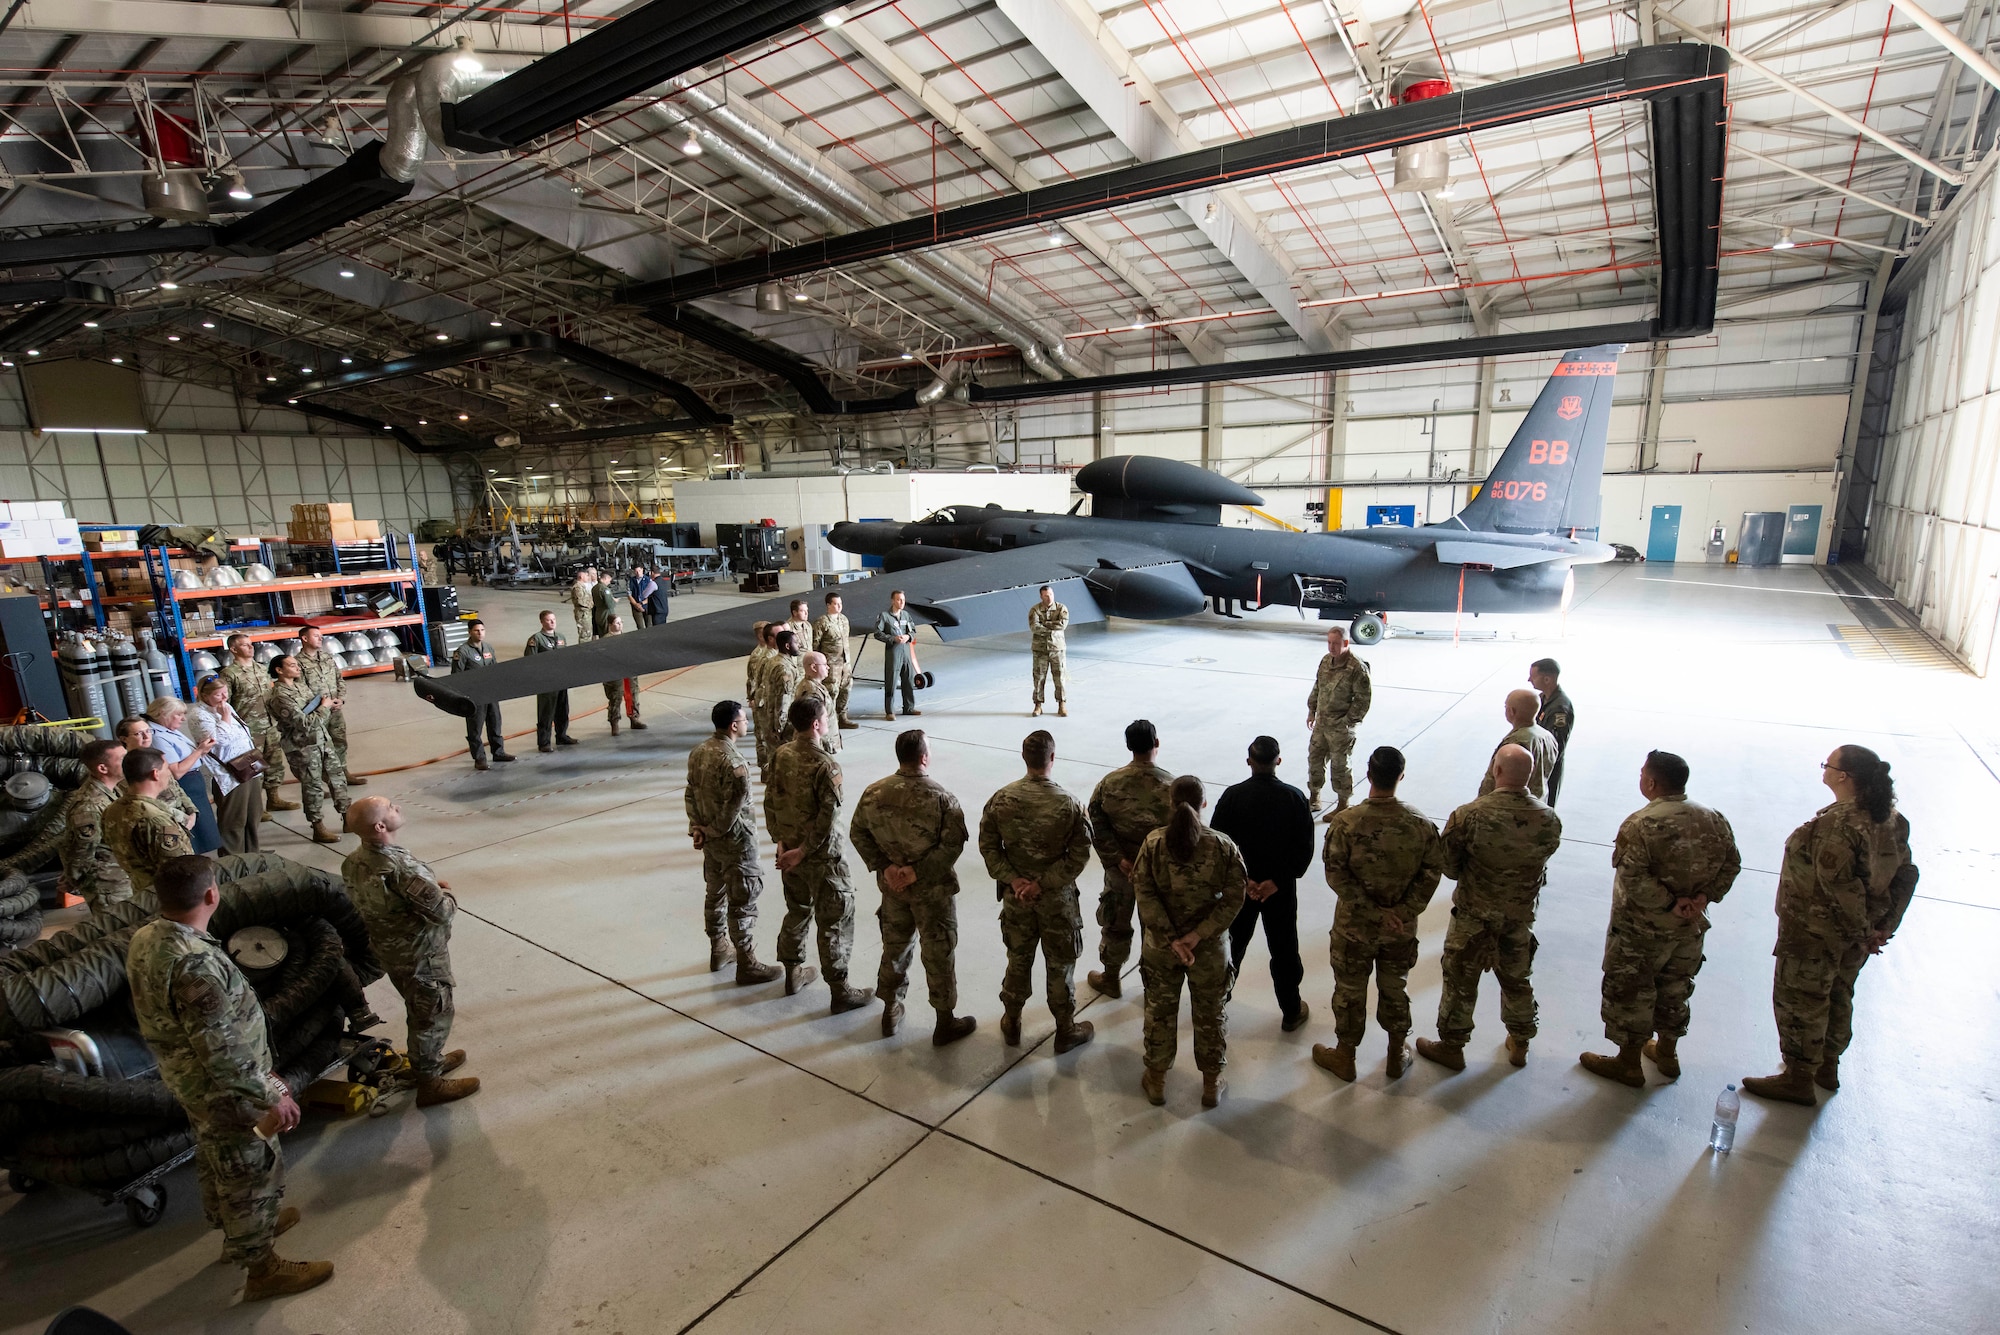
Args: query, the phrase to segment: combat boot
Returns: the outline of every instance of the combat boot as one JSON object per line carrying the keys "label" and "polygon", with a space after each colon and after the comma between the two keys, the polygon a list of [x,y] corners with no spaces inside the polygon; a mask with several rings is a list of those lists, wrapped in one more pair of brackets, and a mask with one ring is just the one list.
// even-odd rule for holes
{"label": "combat boot", "polygon": [[468,1057],[464,1049],[454,1049],[445,1053],[441,1059],[440,1066],[440,1074],[448,1074],[462,1066]]}
{"label": "combat boot", "polygon": [[1060,1055],[1089,1043],[1094,1035],[1094,1024],[1089,1021],[1076,1021],[1065,1027],[1059,1027],[1054,1042],[1055,1052]]}
{"label": "combat boot", "polygon": [[1104,997],[1117,998],[1122,997],[1122,982],[1117,974],[1109,970],[1087,972],[1086,982],[1095,991]]}
{"label": "combat boot", "polygon": [[1213,1108],[1218,1107],[1226,1087],[1220,1072],[1203,1072],[1204,1084],[1201,1102],[1204,1108]]}
{"label": "combat boot", "polygon": [[1816,1106],[1817,1100],[1814,1090],[1814,1074],[1810,1069],[1787,1062],[1782,1072],[1771,1076],[1747,1077],[1740,1082],[1744,1091],[1764,1098],[1788,1102],[1810,1107]]}
{"label": "combat boot", "polygon": [[1462,1044],[1419,1038],[1415,1042],[1416,1051],[1421,1056],[1454,1071],[1463,1071],[1465,1067]]}
{"label": "combat boot", "polygon": [[[300,1211],[294,1206],[285,1206],[281,1210],[274,1224],[273,1237],[282,1235],[298,1223],[301,1217]],[[231,1259],[225,1242],[224,1250],[218,1258],[218,1263],[228,1263]]]}
{"label": "combat boot", "polygon": [[1821,1088],[1829,1092],[1837,1092],[1840,1087],[1838,1072],[1838,1058],[1827,1058],[1819,1068],[1813,1081]]}
{"label": "combat boot", "polygon": [[490,763],[486,759],[482,758],[474,761],[474,770],[480,772],[485,772],[491,769]]}
{"label": "combat boot", "polygon": [[1068,717],[1066,704],[1058,702],[1057,717]]}
{"label": "combat boot", "polygon": [[785,972],[785,991],[788,996],[796,994],[817,980],[818,972],[815,966],[804,964],[789,964],[784,966]]}
{"label": "combat boot", "polygon": [[1309,808],[1312,813],[1317,814],[1321,812],[1324,804],[1318,791],[1314,791],[1309,794]]}
{"label": "combat boot", "polygon": [[1022,1040],[1021,1029],[1021,1007],[1011,1006],[1004,1011],[1000,1024],[1000,1031],[1004,1043],[1009,1046],[1019,1046]]}
{"label": "combat boot", "polygon": [[492,754],[491,759],[496,763],[513,763],[517,758],[513,754],[495,750]]}
{"label": "combat boot", "polygon": [[1142,1076],[1141,1088],[1150,1103],[1155,1106],[1163,1106],[1165,1102],[1164,1083],[1166,1070],[1145,1066]]}
{"label": "combat boot", "polygon": [[746,949],[736,955],[735,984],[739,986],[759,985],[775,980],[785,972],[779,965],[760,962],[755,956],[754,950]]}
{"label": "combat boot", "polygon": [[883,1037],[894,1037],[905,1014],[905,1007],[902,1001],[885,999],[885,1006],[881,1021],[881,1030]]}
{"label": "combat boot", "polygon": [[1043,711],[1043,707],[1041,703],[1037,702],[1033,704],[1030,717],[1038,717],[1042,715]]}
{"label": "combat boot", "polygon": [[1620,1044],[1619,1051],[1614,1055],[1587,1052],[1580,1054],[1579,1062],[1587,1071],[1605,1078],[1617,1081],[1633,1088],[1643,1088],[1647,1082],[1641,1060],[1642,1043]]}
{"label": "combat boot", "polygon": [[284,1260],[273,1252],[248,1270],[243,1296],[246,1302],[261,1301],[307,1291],[324,1283],[333,1276],[333,1264],[325,1261],[301,1262]]}
{"label": "combat boot", "polygon": [[479,1091],[481,1082],[477,1077],[449,1078],[439,1076],[418,1079],[416,1086],[417,1092],[416,1107],[423,1108],[456,1101],[470,1096]]}
{"label": "combat boot", "polygon": [[316,821],[312,828],[311,838],[313,842],[321,844],[335,844],[339,842],[340,835],[325,828],[324,824]]}
{"label": "combat boot", "polygon": [[1353,1082],[1356,1078],[1356,1050],[1343,1042],[1333,1048],[1319,1043],[1313,1046],[1312,1059],[1315,1064],[1347,1082]]}
{"label": "combat boot", "polygon": [[610,734],[614,737],[618,736],[620,727],[620,720],[616,717],[609,718],[609,726]]}
{"label": "combat boot", "polygon": [[874,994],[872,989],[854,989],[843,981],[829,983],[832,994],[831,1005],[831,1013],[837,1015],[867,1005],[873,998]]}
{"label": "combat boot", "polygon": [[649,726],[636,717],[632,717],[627,720],[629,729],[636,731],[648,729]]}
{"label": "combat boot", "polygon": [[977,1024],[976,1016],[955,1016],[950,1010],[939,1010],[932,1040],[934,1047],[946,1046],[968,1036],[976,1030]]}
{"label": "combat boot", "polygon": [[1388,1037],[1388,1047],[1385,1070],[1388,1079],[1396,1079],[1405,1074],[1409,1064],[1409,1051],[1405,1034],[1391,1033]]}
{"label": "combat boot", "polygon": [[1281,1029],[1287,1033],[1293,1032],[1302,1027],[1307,1021],[1310,1015],[1310,1005],[1301,999],[1298,1009],[1294,1014],[1283,1019],[1281,1023]]}
{"label": "combat boot", "polygon": [[266,809],[272,811],[288,811],[301,809],[301,804],[274,793],[266,796]]}
{"label": "combat boot", "polygon": [[861,725],[856,721],[848,717],[843,717],[838,720],[838,725],[841,729],[848,730],[858,729]]}
{"label": "combat boot", "polygon": [[736,954],[733,944],[725,937],[717,937],[711,939],[711,950],[709,958],[709,972],[716,972],[726,967],[735,960]]}
{"label": "combat boot", "polygon": [[1677,1037],[1660,1035],[1644,1044],[1643,1054],[1652,1060],[1661,1074],[1670,1080],[1677,1080],[1682,1072],[1677,1054]]}
{"label": "combat boot", "polygon": [[1506,1041],[1505,1048],[1510,1064],[1517,1068],[1524,1068],[1527,1062],[1530,1040],[1510,1034]]}

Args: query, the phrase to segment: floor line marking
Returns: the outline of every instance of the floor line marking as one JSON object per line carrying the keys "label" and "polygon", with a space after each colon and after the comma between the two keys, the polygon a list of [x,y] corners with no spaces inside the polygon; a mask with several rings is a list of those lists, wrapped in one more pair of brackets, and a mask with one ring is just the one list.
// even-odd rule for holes
{"label": "floor line marking", "polygon": [[1743,585],[1717,581],[1672,579],[1635,576],[1637,582],[1713,587],[1742,591],[1811,596],[1826,596],[1835,598],[1885,602],[1895,602],[1896,598],[1881,595],[1845,594],[1831,590],[1790,589],[1765,586]]}

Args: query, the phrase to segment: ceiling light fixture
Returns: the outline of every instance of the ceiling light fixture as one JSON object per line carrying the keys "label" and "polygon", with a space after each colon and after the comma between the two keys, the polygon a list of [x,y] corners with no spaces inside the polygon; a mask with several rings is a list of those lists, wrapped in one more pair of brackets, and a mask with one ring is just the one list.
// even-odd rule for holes
{"label": "ceiling light fixture", "polygon": [[254,194],[248,187],[242,172],[234,166],[224,171],[224,178],[227,183],[227,197],[233,200],[246,201],[254,200]]}
{"label": "ceiling light fixture", "polygon": [[201,326],[205,329],[212,329],[216,328],[215,322],[211,321],[204,321]]}
{"label": "ceiling light fixture", "polygon": [[1786,227],[1781,230],[1780,239],[1773,244],[1771,250],[1788,250],[1794,248],[1793,231],[1790,227]]}
{"label": "ceiling light fixture", "polygon": [[418,419],[418,425],[428,425],[428,419]]}
{"label": "ceiling light fixture", "polygon": [[550,402],[546,405],[552,409],[557,409],[560,405],[556,402]]}
{"label": "ceiling light fixture", "polygon": [[822,15],[822,22],[828,29],[837,29],[847,22],[850,16],[845,6],[837,6]]}
{"label": "ceiling light fixture", "polygon": [[[181,341],[181,336],[177,334],[171,334],[167,336],[167,341],[174,342]],[[31,355],[35,355],[32,352]]]}
{"label": "ceiling light fixture", "polygon": [[914,354],[907,351],[899,352],[899,360],[906,361],[910,361],[914,360]]}
{"label": "ceiling light fixture", "polygon": [[1053,226],[1048,229],[1046,244],[1048,248],[1060,248],[1066,244],[1067,237],[1062,228]]}
{"label": "ceiling light fixture", "polygon": [[162,279],[159,284],[160,290],[171,291],[178,290],[180,284],[170,279]]}
{"label": "ceiling light fixture", "polygon": [[29,349],[26,354],[32,357],[33,356],[40,356],[39,350]]}
{"label": "ceiling light fixture", "polygon": [[695,157],[701,156],[703,149],[691,128],[678,148],[684,156]]}
{"label": "ceiling light fixture", "polygon": [[452,62],[453,69],[464,75],[476,75],[482,73],[485,68],[474,52],[474,41],[471,36],[462,34],[454,41],[457,53]]}
{"label": "ceiling light fixture", "polygon": [[461,413],[457,415],[459,421],[469,421],[469,414]]}
{"label": "ceiling light fixture", "polygon": [[[113,364],[123,364],[124,358],[115,356],[110,359]],[[12,363],[7,363],[7,365],[12,365]]]}
{"label": "ceiling light fixture", "polygon": [[355,277],[355,271],[349,268],[343,267],[338,272],[338,276],[343,279],[351,279]]}
{"label": "ceiling light fixture", "polygon": [[278,377],[274,375],[267,375],[264,377],[267,383],[274,383],[277,381]]}
{"label": "ceiling light fixture", "polygon": [[791,293],[791,300],[795,303],[801,303],[808,302],[810,298],[809,294],[802,290],[796,290]]}
{"label": "ceiling light fixture", "polygon": [[444,332],[439,332],[433,335],[436,341],[449,341],[450,335]]}
{"label": "ceiling light fixture", "polygon": [[84,328],[94,329],[99,327],[99,321],[87,320],[82,323]]}
{"label": "ceiling light fixture", "polygon": [[313,374],[314,368],[308,366],[300,368],[301,372],[308,375]]}
{"label": "ceiling light fixture", "polygon": [[295,398],[289,398],[285,401],[290,405],[296,405],[299,401]]}
{"label": "ceiling light fixture", "polygon": [[493,319],[489,321],[489,327],[499,328],[503,327],[503,322],[498,319]]}

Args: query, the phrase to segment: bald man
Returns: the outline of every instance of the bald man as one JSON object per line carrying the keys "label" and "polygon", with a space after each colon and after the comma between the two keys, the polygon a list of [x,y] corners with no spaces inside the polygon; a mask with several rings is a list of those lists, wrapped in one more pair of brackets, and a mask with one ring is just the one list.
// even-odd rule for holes
{"label": "bald man", "polygon": [[[1526,791],[1538,800],[1545,800],[1548,778],[1560,756],[1560,748],[1554,736],[1535,722],[1541,703],[1540,697],[1532,690],[1516,689],[1507,695],[1503,711],[1510,729],[1495,748],[1493,758],[1510,745],[1523,749],[1530,756],[1531,769],[1526,782]],[[1492,792],[1495,786],[1493,765],[1491,761],[1478,791],[1482,796]]]}
{"label": "bald man", "polygon": [[465,1059],[464,1050],[445,1051],[454,1013],[454,980],[447,951],[456,901],[427,865],[393,841],[405,821],[398,805],[386,796],[372,796],[352,802],[347,814],[348,829],[360,836],[360,847],[342,862],[342,878],[350,899],[362,917],[377,955],[405,1003],[408,1025],[408,1056],[415,1078],[419,1108],[463,1099],[480,1089],[478,1078],[447,1078]]}
{"label": "bald man", "polygon": [[1496,751],[1480,796],[1451,813],[1442,834],[1445,875],[1456,881],[1451,918],[1441,957],[1442,988],[1437,1040],[1417,1039],[1418,1054],[1457,1072],[1464,1069],[1464,1048],[1472,1033],[1481,974],[1490,968],[1500,982],[1502,1019],[1508,1031],[1506,1050],[1512,1066],[1525,1066],[1530,1041],[1536,1035],[1538,1014],[1530,978],[1537,943],[1532,930],[1540,890],[1546,880],[1546,865],[1560,844],[1561,822],[1554,812],[1527,789],[1536,760],[1524,746],[1504,742]]}

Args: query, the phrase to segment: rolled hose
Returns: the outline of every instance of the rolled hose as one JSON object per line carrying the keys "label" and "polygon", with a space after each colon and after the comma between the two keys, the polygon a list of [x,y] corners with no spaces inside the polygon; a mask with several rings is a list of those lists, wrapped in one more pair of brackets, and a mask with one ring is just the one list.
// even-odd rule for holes
{"label": "rolled hose", "polygon": [[77,732],[70,729],[38,726],[0,725],[0,753],[11,753],[42,757],[56,757],[78,759],[86,746],[96,739],[94,735]]}
{"label": "rolled hose", "polygon": [[233,878],[222,889],[221,904],[209,925],[209,933],[224,942],[237,930],[247,925],[302,926],[314,919],[324,919],[338,931],[349,963],[363,982],[373,982],[384,974],[372,948],[365,925],[337,877],[302,864],[279,859],[284,865]]}
{"label": "rolled hose", "polygon": [[0,877],[42,870],[57,858],[59,846],[66,831],[65,817],[68,806],[75,796],[75,789],[58,792],[53,800],[36,813],[36,820],[27,839],[0,861]]}
{"label": "rolled hose", "polygon": [[0,919],[28,916],[30,912],[39,913],[39,892],[20,874],[0,880]]}
{"label": "rolled hose", "polygon": [[94,945],[107,936],[122,930],[139,926],[154,916],[150,911],[136,904],[126,902],[109,906],[66,931],[6,956],[0,958],[0,978],[48,966]]}
{"label": "rolled hose", "polygon": [[42,916],[38,910],[24,916],[0,918],[0,949],[5,949],[36,940],[40,935],[43,924]]}

